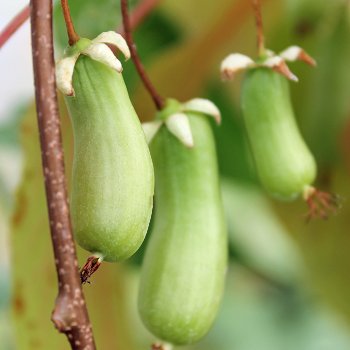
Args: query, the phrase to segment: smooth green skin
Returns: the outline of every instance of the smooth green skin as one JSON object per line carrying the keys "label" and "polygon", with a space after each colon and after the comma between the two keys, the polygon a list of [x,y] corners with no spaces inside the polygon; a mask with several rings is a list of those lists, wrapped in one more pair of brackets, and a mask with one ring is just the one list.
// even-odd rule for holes
{"label": "smooth green skin", "polygon": [[154,163],[156,180],[155,201],[156,205],[154,225],[142,267],[139,295],[139,310],[143,321],[149,330],[162,340],[177,345],[195,343],[208,332],[216,316],[222,295],[227,265],[227,235],[220,192],[215,147],[211,129],[206,116],[202,115],[189,114],[189,118],[195,145],[192,149],[186,147],[163,126],[151,144],[151,152]]}
{"label": "smooth green skin", "polygon": [[74,138],[74,152],[71,206],[73,227],[77,241],[83,248],[102,257],[106,261],[114,262],[128,258],[137,250],[143,241],[149,224],[153,205],[154,181],[153,167],[147,143],[137,116],[131,103],[121,74],[114,71],[110,68],[85,56],[80,56],[76,64],[73,77],[73,84],[75,91],[75,97],[65,97],[73,124]]}
{"label": "smooth green skin", "polygon": [[316,176],[316,165],[313,157],[302,138],[297,126],[290,100],[289,87],[286,78],[268,68],[259,68],[248,71],[244,81],[241,99],[246,128],[257,170],[261,181],[266,190],[278,198],[290,200],[295,198],[302,193],[306,186],[311,185]]}

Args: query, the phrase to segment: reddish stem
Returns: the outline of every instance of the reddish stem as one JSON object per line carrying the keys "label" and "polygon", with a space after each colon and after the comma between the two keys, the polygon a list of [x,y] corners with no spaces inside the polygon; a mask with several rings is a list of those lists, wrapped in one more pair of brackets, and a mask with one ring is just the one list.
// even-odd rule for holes
{"label": "reddish stem", "polygon": [[37,117],[39,130],[43,172],[44,176],[51,235],[58,281],[58,294],[51,318],[59,332],[66,334],[73,350],[96,350],[95,344],[80,280],[76,252],[72,232],[66,186],[64,166],[64,157],[61,138],[60,122],[56,89],[52,26],[52,0],[31,0],[31,20],[32,50],[34,77]]}
{"label": "reddish stem", "polygon": [[160,110],[164,107],[164,99],[159,95],[154,86],[149,78],[141,61],[138,55],[134,41],[132,36],[130,19],[129,15],[128,6],[128,0],[121,0],[121,9],[122,13],[124,30],[125,40],[126,40],[130,50],[132,60],[133,60],[135,67],[145,87],[149,93],[152,98],[157,109]]}
{"label": "reddish stem", "polygon": [[69,7],[68,2],[68,0],[61,0],[61,4],[64,17],[68,36],[69,40],[69,45],[71,46],[75,44],[80,38],[78,34],[76,33],[73,22],[71,16]]}
{"label": "reddish stem", "polygon": [[261,9],[261,0],[252,0],[252,4],[253,6],[256,24],[257,39],[257,43],[258,51],[259,56],[263,55],[265,50],[264,37],[263,25]]}
{"label": "reddish stem", "polygon": [[18,13],[8,24],[0,34],[0,49],[8,40],[21,26],[29,17],[30,11],[29,5],[28,5]]}

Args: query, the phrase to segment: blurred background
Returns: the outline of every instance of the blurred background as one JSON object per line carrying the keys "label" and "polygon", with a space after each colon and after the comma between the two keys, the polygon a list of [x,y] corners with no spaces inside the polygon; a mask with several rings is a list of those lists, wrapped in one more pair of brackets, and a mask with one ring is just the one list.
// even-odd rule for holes
{"label": "blurred background", "polygon": [[[222,126],[213,125],[222,180],[222,192],[229,231],[230,262],[225,294],[220,313],[211,331],[200,343],[183,349],[214,350],[350,350],[350,212],[347,199],[350,192],[350,6],[348,0],[263,0],[263,14],[267,47],[277,52],[293,44],[302,46],[318,61],[316,70],[297,62],[289,65],[301,82],[291,84],[293,104],[301,130],[319,165],[317,187],[342,196],[343,208],[328,220],[305,223],[306,206],[301,199],[291,203],[277,201],[269,197],[259,185],[247,144],[239,103],[241,76],[232,82],[221,83],[219,71],[220,62],[228,53],[237,52],[256,56],[255,28],[250,2],[246,0],[197,1],[179,0],[163,0],[137,28],[135,38],[139,52],[153,81],[162,95],[184,101],[198,96],[212,99],[220,108],[223,118]],[[50,320],[57,289],[44,193],[32,82],[29,23],[27,22],[0,51],[0,348],[5,350],[50,349],[68,349],[66,338],[58,334]],[[147,350],[154,339],[143,326],[137,312],[136,301],[139,273],[145,243],[141,250],[129,261],[119,264],[104,264],[89,285],[84,286],[98,349]],[[93,38],[101,32],[120,27],[119,4],[117,0],[71,0],[70,4],[77,31],[82,36]],[[124,77],[141,121],[152,119],[154,112],[151,100],[142,87],[130,61],[124,64]],[[68,182],[70,178],[73,145],[71,127],[61,96],[60,106]],[[67,40],[60,8],[55,1],[55,33],[56,57],[61,56]],[[1,29],[27,2],[18,0],[14,2],[2,2],[0,6],[0,25]],[[79,259],[81,266],[88,255],[79,249]]]}

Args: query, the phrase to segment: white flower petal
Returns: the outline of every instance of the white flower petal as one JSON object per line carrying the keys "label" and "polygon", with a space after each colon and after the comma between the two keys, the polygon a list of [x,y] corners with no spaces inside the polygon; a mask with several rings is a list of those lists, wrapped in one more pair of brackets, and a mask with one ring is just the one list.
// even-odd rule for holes
{"label": "white flower petal", "polygon": [[274,56],[269,58],[261,65],[270,68],[274,70],[280,74],[284,76],[290,80],[297,82],[299,80],[298,79],[290,70],[284,59],[279,56]]}
{"label": "white flower petal", "polygon": [[184,111],[193,112],[198,112],[214,117],[215,121],[219,124],[221,123],[221,114],[219,110],[215,104],[209,100],[207,99],[197,98],[195,98],[183,104],[183,107]]}
{"label": "white flower petal", "polygon": [[74,68],[77,60],[79,56],[79,52],[76,55],[63,58],[56,63],[56,83],[59,90],[65,95],[70,96],[74,96],[74,90],[72,82],[73,78]]}
{"label": "white flower petal", "polygon": [[94,39],[91,41],[94,43],[103,43],[113,45],[123,53],[126,59],[126,60],[130,58],[130,51],[127,43],[123,37],[122,35],[113,31],[107,31],[109,32],[104,32],[99,35]]}
{"label": "white flower petal", "polygon": [[316,61],[301,48],[302,47],[296,46],[291,46],[281,52],[279,56],[281,57],[287,61],[295,61],[299,60],[304,62],[312,66],[316,66]]}
{"label": "white flower petal", "polygon": [[163,123],[163,122],[159,120],[155,120],[157,121],[154,121],[142,123],[142,126],[144,133],[145,134],[147,143],[150,144],[152,140],[156,134]]}
{"label": "white flower petal", "polygon": [[245,55],[237,53],[233,54],[231,54],[224,59],[221,64],[221,74],[223,79],[225,80],[232,79],[236,73],[240,71],[250,67],[254,67],[256,65],[254,61],[249,57]]}
{"label": "white flower petal", "polygon": [[106,65],[120,73],[122,70],[122,65],[120,61],[116,58],[112,51],[106,44],[100,43],[93,43],[81,52],[81,53],[90,57],[94,60],[98,61]]}
{"label": "white flower petal", "polygon": [[193,138],[189,121],[187,115],[183,113],[176,113],[168,117],[165,122],[167,127],[170,132],[182,142],[185,146],[189,147],[193,147],[194,145]]}

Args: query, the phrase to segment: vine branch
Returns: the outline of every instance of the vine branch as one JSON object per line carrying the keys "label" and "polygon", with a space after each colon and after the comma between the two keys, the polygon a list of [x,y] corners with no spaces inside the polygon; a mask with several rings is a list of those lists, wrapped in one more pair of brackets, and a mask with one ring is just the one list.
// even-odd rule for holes
{"label": "vine branch", "polygon": [[68,41],[70,46],[74,45],[80,38],[78,34],[76,33],[71,16],[69,7],[68,2],[68,0],[61,0],[61,4],[65,22],[69,41]]}
{"label": "vine branch", "polygon": [[152,98],[157,109],[160,110],[164,107],[164,99],[159,95],[154,86],[149,78],[141,61],[138,55],[133,39],[132,34],[129,14],[128,7],[128,0],[121,0],[121,9],[123,21],[125,40],[126,40],[130,50],[132,60],[133,60],[135,67],[145,87],[149,93]]}
{"label": "vine branch", "polygon": [[28,5],[20,11],[8,24],[0,34],[0,49],[7,41],[21,26],[29,17],[30,9]]}
{"label": "vine branch", "polygon": [[30,0],[30,6],[33,66],[37,115],[40,138],[43,172],[44,176],[51,235],[58,281],[58,294],[52,316],[52,320],[59,332],[64,333],[67,337],[73,350],[96,350],[91,326],[88,315],[80,281],[75,247],[72,234],[64,171],[64,162],[56,91],[52,28],[52,0]]}
{"label": "vine branch", "polygon": [[256,26],[257,38],[257,42],[258,52],[259,56],[264,54],[265,49],[263,25],[261,9],[261,0],[252,0],[252,2],[255,18]]}

